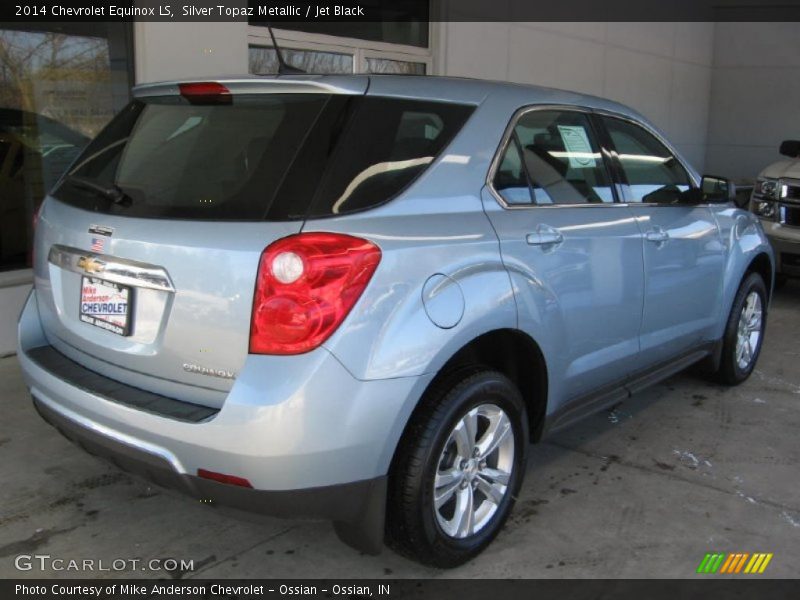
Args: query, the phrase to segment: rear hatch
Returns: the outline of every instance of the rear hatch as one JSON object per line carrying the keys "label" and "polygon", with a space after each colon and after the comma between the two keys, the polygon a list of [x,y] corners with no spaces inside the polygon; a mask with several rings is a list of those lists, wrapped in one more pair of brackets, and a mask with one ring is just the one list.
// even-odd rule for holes
{"label": "rear hatch", "polygon": [[53,191],[40,213],[36,234],[36,288],[41,318],[50,343],[69,357],[118,381],[183,400],[219,408],[247,356],[254,286],[261,252],[273,241],[300,231],[352,104],[366,89],[367,79],[353,77],[337,88],[336,82],[260,80],[194,84],[167,84],[140,89],[132,102],[90,144]]}

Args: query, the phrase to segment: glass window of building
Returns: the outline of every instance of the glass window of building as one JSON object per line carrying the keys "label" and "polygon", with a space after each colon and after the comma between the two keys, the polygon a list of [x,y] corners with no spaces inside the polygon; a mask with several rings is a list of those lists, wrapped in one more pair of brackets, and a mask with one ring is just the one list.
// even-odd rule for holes
{"label": "glass window of building", "polygon": [[128,102],[131,83],[131,45],[130,24],[37,24],[37,29],[12,28],[12,24],[0,24],[0,272],[30,267],[34,215],[46,194],[90,139]]}
{"label": "glass window of building", "polygon": [[372,57],[366,57],[366,72],[378,74],[426,75],[426,64],[422,62],[418,62],[407,60],[401,60]]}
{"label": "glass window of building", "polygon": [[[352,54],[324,51],[296,49],[281,47],[281,52],[284,59],[289,65],[309,73],[322,74],[352,74],[354,70],[354,58]],[[251,46],[249,48],[249,70],[251,74],[268,75],[278,74],[278,64],[277,53],[273,47]]]}

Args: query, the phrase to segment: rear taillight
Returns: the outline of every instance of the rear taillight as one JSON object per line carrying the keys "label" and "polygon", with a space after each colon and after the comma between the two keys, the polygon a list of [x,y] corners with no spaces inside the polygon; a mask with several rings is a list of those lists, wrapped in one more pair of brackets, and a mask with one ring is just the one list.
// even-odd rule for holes
{"label": "rear taillight", "polygon": [[232,101],[232,96],[228,88],[221,84],[216,82],[198,82],[194,83],[185,83],[179,84],[179,90],[181,95],[193,104],[230,104]]}
{"label": "rear taillight", "polygon": [[265,249],[261,256],[257,278],[251,322],[250,352],[256,354],[300,354],[318,347],[338,328],[363,292],[381,259],[381,250],[369,241],[346,235],[330,233],[302,233],[278,240]]}

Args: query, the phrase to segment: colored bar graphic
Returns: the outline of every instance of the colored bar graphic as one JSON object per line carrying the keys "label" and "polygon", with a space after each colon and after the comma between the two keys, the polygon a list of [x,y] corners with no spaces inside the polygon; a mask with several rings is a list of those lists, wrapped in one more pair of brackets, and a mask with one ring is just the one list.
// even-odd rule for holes
{"label": "colored bar graphic", "polygon": [[728,559],[725,563],[719,573],[733,573],[739,561],[741,555],[738,553],[732,553],[728,555]]}
{"label": "colored bar graphic", "polygon": [[744,571],[745,574],[756,573],[765,555],[760,553],[753,554],[751,559]]}
{"label": "colored bar graphic", "polygon": [[773,553],[768,553],[761,564],[759,569],[758,572],[760,574],[764,572],[767,566],[771,560],[773,556]]}
{"label": "colored bar graphic", "polygon": [[696,571],[697,573],[712,574],[759,574],[764,573],[767,566],[773,557],[773,553],[706,553]]}
{"label": "colored bar graphic", "polygon": [[713,564],[712,564],[709,572],[712,573],[716,573],[721,565],[726,555],[723,553],[719,553],[721,554],[718,554],[716,559]]}
{"label": "colored bar graphic", "polygon": [[718,567],[719,567],[718,563],[723,554],[716,553],[712,553],[707,555],[707,560],[706,560],[702,570],[703,573],[715,573]]}
{"label": "colored bar graphic", "polygon": [[707,553],[706,553],[703,559],[698,567],[696,572],[699,573],[704,573],[706,572],[706,568],[709,562],[712,555],[713,554]]}
{"label": "colored bar graphic", "polygon": [[734,572],[738,574],[740,572],[744,565],[746,560],[749,556],[749,553],[745,553],[741,555],[741,558],[737,564]]}
{"label": "colored bar graphic", "polygon": [[730,569],[730,573],[733,573],[735,570],[741,557],[741,553],[733,553],[733,557]]}
{"label": "colored bar graphic", "polygon": [[735,556],[734,554],[729,554],[727,559],[724,563],[720,572],[723,573],[729,572]]}

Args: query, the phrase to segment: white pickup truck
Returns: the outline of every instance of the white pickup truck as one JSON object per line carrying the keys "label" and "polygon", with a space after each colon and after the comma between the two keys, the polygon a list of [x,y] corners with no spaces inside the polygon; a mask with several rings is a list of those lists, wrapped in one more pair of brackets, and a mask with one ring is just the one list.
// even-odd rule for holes
{"label": "white pickup truck", "polygon": [[800,140],[785,140],[780,147],[780,153],[789,159],[772,163],[760,173],[751,197],[750,207],[753,212],[758,215],[775,252],[777,269],[776,276],[776,285],[786,282],[787,277],[800,277]]}

